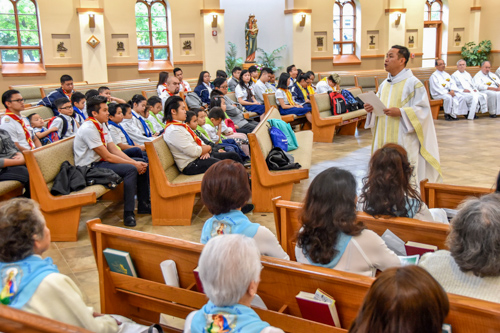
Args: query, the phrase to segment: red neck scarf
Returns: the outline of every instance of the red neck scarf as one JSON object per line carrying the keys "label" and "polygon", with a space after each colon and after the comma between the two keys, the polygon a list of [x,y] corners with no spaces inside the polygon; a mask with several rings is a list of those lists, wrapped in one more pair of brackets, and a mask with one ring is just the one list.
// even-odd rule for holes
{"label": "red neck scarf", "polygon": [[185,128],[190,134],[193,138],[196,143],[200,146],[202,146],[202,144],[201,140],[193,131],[187,124],[176,121],[172,121],[168,120],[166,123],[166,125],[165,129],[169,127],[168,126],[172,125],[181,126]]}
{"label": "red neck scarf", "polygon": [[71,100],[72,92],[68,93],[70,94],[66,93],[66,92],[63,88],[62,90],[65,95],[66,95],[69,100]]}
{"label": "red neck scarf", "polygon": [[84,121],[91,121],[94,125],[98,131],[100,135],[101,140],[104,146],[106,147],[106,143],[104,135],[103,129],[97,120],[93,117],[89,117]]}
{"label": "red neck scarf", "polygon": [[183,92],[187,92],[188,91],[187,86],[184,85],[184,81],[180,82],[180,87],[181,87]]}
{"label": "red neck scarf", "polygon": [[167,87],[167,84],[165,83],[162,85],[165,87],[164,91],[165,91],[171,96],[175,95],[169,91]]}
{"label": "red neck scarf", "polygon": [[19,123],[22,127],[27,141],[31,148],[31,149],[35,149],[35,145],[27,128],[23,120],[18,116],[11,111],[7,109],[5,113],[5,115],[9,116],[15,121]]}

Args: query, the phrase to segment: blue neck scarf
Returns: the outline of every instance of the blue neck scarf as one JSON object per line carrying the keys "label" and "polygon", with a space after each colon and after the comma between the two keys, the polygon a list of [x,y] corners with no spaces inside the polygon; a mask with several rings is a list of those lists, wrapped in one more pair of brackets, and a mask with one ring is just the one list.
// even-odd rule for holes
{"label": "blue neck scarf", "polygon": [[218,307],[210,301],[196,312],[191,323],[191,332],[193,333],[232,332],[259,333],[265,328],[271,326],[266,322],[262,321],[254,310],[246,306],[240,304],[236,304],[231,306]]}
{"label": "blue neck scarf", "polygon": [[322,264],[313,262],[308,256],[304,250],[303,251],[304,254],[308,260],[310,264],[317,266],[323,267],[332,268],[332,269],[337,265],[345,251],[347,246],[350,241],[352,237],[352,236],[346,234],[342,232],[340,232],[337,241],[335,245],[335,249],[337,250],[337,254],[335,255],[330,263],[326,264]]}
{"label": "blue neck scarf", "polygon": [[85,120],[86,118],[84,114],[80,109],[75,106],[73,106],[73,110]]}
{"label": "blue neck scarf", "polygon": [[134,117],[140,121],[143,127],[144,131],[146,137],[152,137],[152,133],[150,129],[147,124],[142,117],[136,114],[134,110],[132,113]]}
{"label": "blue neck scarf", "polygon": [[128,134],[123,128],[120,124],[117,124],[110,120],[108,120],[108,124],[113,126],[121,130],[125,137],[128,145],[135,146],[134,142],[133,141]]}
{"label": "blue neck scarf", "polygon": [[60,273],[51,258],[42,259],[40,256],[32,255],[20,261],[11,263],[6,263],[0,262],[0,303],[10,306],[17,309],[22,309],[25,304],[29,301],[44,278],[48,275],[54,273]]}
{"label": "blue neck scarf", "polygon": [[260,225],[257,223],[252,223],[240,210],[231,210],[230,212],[217,215],[215,215],[206,221],[203,227],[200,242],[205,245],[212,237],[223,234],[242,234],[253,239]]}

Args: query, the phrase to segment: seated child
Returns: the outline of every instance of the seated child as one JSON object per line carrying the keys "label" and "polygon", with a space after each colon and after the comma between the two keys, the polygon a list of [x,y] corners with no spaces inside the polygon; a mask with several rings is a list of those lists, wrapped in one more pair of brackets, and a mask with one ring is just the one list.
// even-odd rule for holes
{"label": "seated child", "polygon": [[[210,110],[208,115],[208,119],[205,118],[205,124],[201,126],[204,128],[207,133],[209,137],[214,143],[219,143],[220,139],[225,139],[224,135],[225,136],[233,139],[240,144],[241,148],[245,153],[246,155],[250,155],[247,138],[245,134],[241,133],[234,133],[231,129],[226,126],[224,122],[225,116],[224,111],[219,107],[215,107]],[[201,121],[203,122],[203,118]]]}
{"label": "seated child", "polygon": [[85,120],[87,118],[84,112],[86,107],[86,100],[85,95],[79,92],[76,92],[72,94],[71,98],[71,102],[73,106],[74,113],[74,117],[80,126]]}
{"label": "seated child", "polygon": [[108,104],[111,103],[118,103],[122,104],[126,103],[126,101],[122,99],[116,97],[112,97],[111,94],[110,90],[109,88],[105,86],[102,86],[98,88],[98,94],[107,98],[108,102]]}
{"label": "seated child", "polygon": [[[226,159],[230,159],[240,163],[242,163],[242,159],[238,153],[230,150],[225,150],[224,144],[215,144],[201,133],[202,132],[197,131],[198,123],[197,114],[193,111],[186,111],[186,118],[185,122],[195,133],[202,141],[203,143],[212,147],[212,151],[210,152],[210,156],[221,160]],[[236,145],[237,149],[240,148]],[[202,109],[200,112],[204,112]]]}
{"label": "seated child", "polygon": [[153,96],[148,99],[147,104],[147,105],[149,109],[149,114],[148,121],[151,122],[155,132],[162,132],[166,125],[162,122],[162,120],[164,116],[162,109],[163,109],[162,102],[161,98],[157,96]]}
{"label": "seated child", "polygon": [[291,83],[291,79],[289,73],[281,73],[278,83],[278,88],[275,94],[276,101],[279,107],[280,114],[284,115],[293,114],[298,116],[305,115],[308,121],[310,122],[312,121],[311,108],[310,106],[303,105],[299,105],[294,102],[292,94],[288,88]]}
{"label": "seated child", "polygon": [[49,130],[54,127],[57,128],[57,134],[59,139],[68,138],[75,135],[78,128],[78,125],[73,117],[73,106],[68,98],[64,97],[65,98],[60,98],[54,101],[54,104],[60,114],[49,121],[48,126]]}
{"label": "seated child", "polygon": [[138,113],[134,113],[134,107],[140,111],[143,115],[145,114],[146,100],[142,95],[135,95],[134,98],[138,97],[137,98],[134,104],[129,103],[123,105],[127,105],[127,110],[123,110],[124,117],[123,121],[122,126],[127,132],[132,140],[138,145],[142,145],[146,142],[150,142],[154,139],[153,134],[151,128],[147,124],[144,117],[139,115]]}
{"label": "seated child", "polygon": [[46,145],[58,140],[56,136],[50,134],[58,131],[57,127],[53,127],[49,130],[50,129],[45,128],[45,124],[43,119],[38,113],[33,113],[27,117],[30,122],[30,125],[33,129],[34,134],[36,135],[42,144],[42,145]]}

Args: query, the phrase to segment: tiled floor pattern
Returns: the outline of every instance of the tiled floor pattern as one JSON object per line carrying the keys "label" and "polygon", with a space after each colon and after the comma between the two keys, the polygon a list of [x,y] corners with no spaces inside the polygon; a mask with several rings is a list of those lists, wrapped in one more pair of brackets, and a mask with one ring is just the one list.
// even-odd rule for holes
{"label": "tiled floor pattern", "polygon": [[[500,167],[500,118],[493,119],[483,116],[473,122],[464,120],[449,122],[442,120],[435,121],[444,178],[445,183],[486,187],[493,187]],[[95,205],[83,208],[77,242],[54,242],[44,256],[52,257],[62,273],[71,277],[79,287],[87,304],[99,311],[99,298],[98,275],[84,221],[98,217],[106,224],[121,226],[122,205],[105,202],[100,202]],[[355,136],[336,136],[333,143],[315,143],[310,178],[294,187],[292,201],[302,201],[310,181],[320,172],[332,166],[343,168],[352,172],[356,176],[359,185],[366,173],[371,147],[371,134],[369,130],[362,130]],[[203,223],[211,215],[200,203],[196,203],[193,212],[192,226],[152,226],[150,215],[139,215],[136,230],[175,237],[195,242],[199,241]],[[273,214],[256,214],[249,214],[250,219],[267,227],[275,232]]]}

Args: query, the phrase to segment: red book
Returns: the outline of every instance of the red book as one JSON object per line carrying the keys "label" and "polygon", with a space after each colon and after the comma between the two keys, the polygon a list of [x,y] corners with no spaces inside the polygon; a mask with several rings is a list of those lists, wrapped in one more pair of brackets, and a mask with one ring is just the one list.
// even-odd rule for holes
{"label": "red book", "polygon": [[300,292],[296,297],[297,303],[300,309],[303,318],[309,320],[341,328],[335,304],[335,300],[330,296],[322,291],[321,289],[317,289],[315,294],[304,292]]}
{"label": "red book", "polygon": [[197,290],[202,293],[204,293],[203,286],[200,278],[199,275],[198,267],[196,267],[193,271],[194,276],[196,281]]}
{"label": "red book", "polygon": [[428,252],[434,252],[438,250],[438,247],[432,245],[421,243],[416,242],[408,241],[405,245],[407,256],[418,255],[422,256],[424,254]]}

